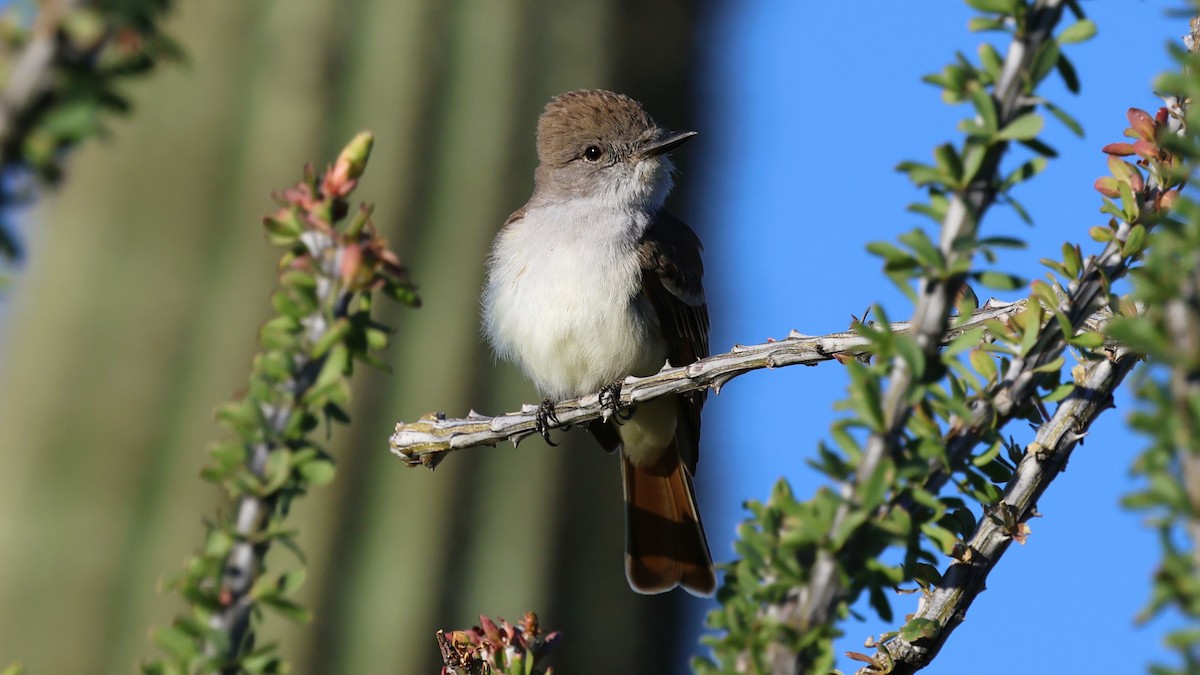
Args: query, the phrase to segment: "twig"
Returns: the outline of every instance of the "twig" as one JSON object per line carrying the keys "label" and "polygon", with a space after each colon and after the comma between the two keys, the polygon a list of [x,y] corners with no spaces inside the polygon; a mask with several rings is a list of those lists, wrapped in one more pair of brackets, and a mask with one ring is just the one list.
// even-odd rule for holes
{"label": "twig", "polygon": [[929,664],[953,631],[963,620],[974,598],[984,590],[987,576],[1014,539],[1023,542],[1028,533],[1027,520],[1036,515],[1036,503],[1048,486],[1065,467],[1075,446],[1083,441],[1090,426],[1101,413],[1112,406],[1112,394],[1140,358],[1124,346],[1117,346],[1104,357],[1081,367],[1072,393],[1059,405],[1051,419],[1042,424],[1007,485],[1002,499],[989,509],[936,586],[922,598],[917,611],[909,620],[928,620],[933,622],[932,636],[914,640],[898,636],[884,646],[894,660],[892,673],[898,675],[915,672]]}
{"label": "twig", "polygon": [[[234,527],[237,539],[226,556],[220,580],[220,599],[222,607],[210,617],[209,627],[228,635],[225,658],[233,665],[228,673],[242,672],[235,658],[243,651],[243,643],[250,628],[250,617],[255,601],[250,591],[254,583],[259,579],[269,540],[258,535],[265,529],[268,517],[274,512],[283,493],[277,491],[266,495],[248,493],[239,497]],[[248,451],[247,468],[257,478],[266,481],[268,456],[280,445],[275,439],[284,438],[289,419],[304,407],[303,402],[325,364],[328,354],[316,358],[305,353],[297,355],[294,367],[295,377],[279,385],[282,395],[292,404],[275,407],[261,406],[264,423],[271,441],[255,443]],[[312,345],[322,341],[333,325],[348,315],[349,302],[356,292],[331,283],[317,284],[316,305],[307,336]],[[336,258],[325,254],[335,246],[334,240],[327,236],[315,236],[305,240],[313,259],[326,261],[327,269],[321,270],[331,278],[337,278]],[[333,307],[332,321],[326,321],[321,311],[325,307]],[[210,651],[216,648],[216,643],[209,643]]]}
{"label": "twig", "polygon": [[[786,339],[747,346],[736,346],[730,352],[708,357],[685,367],[667,368],[652,376],[626,378],[620,397],[622,405],[642,403],[661,396],[711,388],[717,391],[734,377],[756,370],[797,365],[812,365],[841,357],[855,357],[863,353],[870,341],[852,331],[816,336],[805,336],[793,331]],[[466,418],[450,419],[439,413],[429,413],[416,422],[398,422],[389,442],[390,450],[410,466],[435,466],[450,451],[484,445],[492,445],[508,440],[515,443],[535,432],[537,406],[526,405],[519,411],[491,417],[472,412]],[[1005,322],[1025,310],[1027,300],[1011,303],[992,301],[941,337],[943,343],[994,320]],[[601,405],[597,393],[562,402],[555,407],[556,415],[564,426],[599,419],[612,411]],[[1090,329],[1097,326],[1107,317],[1107,312],[1099,312],[1085,323]],[[897,323],[892,325],[896,332],[904,333],[911,329],[907,323]]]}

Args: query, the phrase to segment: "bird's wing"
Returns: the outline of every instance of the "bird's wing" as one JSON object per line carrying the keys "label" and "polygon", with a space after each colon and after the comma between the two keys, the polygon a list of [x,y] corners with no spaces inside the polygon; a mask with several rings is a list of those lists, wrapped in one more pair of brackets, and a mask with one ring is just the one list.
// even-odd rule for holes
{"label": "bird's wing", "polygon": [[[709,320],[703,285],[702,245],[695,233],[684,222],[663,211],[647,229],[639,245],[638,253],[643,273],[642,291],[656,313],[668,348],[667,359],[673,366],[685,366],[709,355]],[[705,399],[705,392],[694,392],[680,397],[681,412],[678,423],[679,449],[690,472],[694,472],[698,454],[701,408]]]}

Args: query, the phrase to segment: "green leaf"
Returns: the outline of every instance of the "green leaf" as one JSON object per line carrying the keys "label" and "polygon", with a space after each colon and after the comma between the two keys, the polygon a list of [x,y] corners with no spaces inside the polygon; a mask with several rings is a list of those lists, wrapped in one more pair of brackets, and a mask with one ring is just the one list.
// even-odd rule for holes
{"label": "green leaf", "polygon": [[871,514],[864,509],[857,509],[852,511],[843,519],[839,525],[830,535],[830,540],[829,544],[833,551],[837,551],[844,547],[849,538],[868,520]]}
{"label": "green leaf", "polygon": [[882,504],[895,474],[894,467],[889,459],[883,458],[861,486],[859,493],[860,508],[868,517],[875,508]]}
{"label": "green leaf", "polygon": [[1018,321],[1022,327],[1022,336],[1019,354],[1024,357],[1028,355],[1036,343],[1040,335],[1043,312],[1043,308],[1040,303],[1030,303],[1018,317]]}
{"label": "green leaf", "polygon": [[1060,44],[1070,44],[1082,42],[1090,39],[1095,36],[1097,29],[1096,24],[1092,21],[1088,19],[1083,19],[1069,26],[1060,33],[1057,39]]}
{"label": "green leaf", "polygon": [[985,89],[981,87],[976,87],[971,94],[973,103],[975,108],[983,122],[983,128],[987,131],[989,136],[994,134],[999,131],[999,122],[994,100],[991,94]]}
{"label": "green leaf", "polygon": [[1063,266],[1067,273],[1065,276],[1069,279],[1075,278],[1082,267],[1082,261],[1081,250],[1078,244],[1064,243],[1062,248],[1063,258]]}
{"label": "green leaf", "polygon": [[1075,387],[1074,383],[1069,382],[1061,384],[1049,393],[1041,397],[1041,400],[1046,403],[1055,403],[1065,398],[1073,391]]}
{"label": "green leaf", "polygon": [[885,259],[887,268],[890,269],[910,269],[918,266],[916,259],[907,252],[888,242],[882,241],[875,241],[869,243],[866,248],[869,252]]}
{"label": "green leaf", "polygon": [[[1126,222],[1131,223],[1136,221],[1140,212],[1140,208],[1134,195],[1130,183],[1126,181],[1118,181],[1118,187],[1121,198],[1121,209],[1122,217]],[[1134,168],[1133,171],[1138,171]]]}
{"label": "green leaf", "polygon": [[1035,280],[1030,286],[1033,296],[1037,298],[1043,307],[1052,311],[1058,308],[1060,300],[1053,287],[1044,281],[1040,280]]}
{"label": "green leaf", "polygon": [[967,4],[978,11],[1006,15],[1010,15],[1014,13],[1015,9],[1015,4],[1014,0],[967,0]]}
{"label": "green leaf", "polygon": [[176,626],[161,628],[156,628],[151,631],[151,639],[156,645],[176,660],[186,662],[198,655],[198,650],[194,640]]}
{"label": "green leaf", "polygon": [[[1003,69],[1003,58],[995,48],[990,44],[985,42],[980,44],[978,50],[980,61],[989,75],[994,80],[998,79]],[[976,102],[977,107],[978,109],[978,102]],[[992,97],[988,96],[989,100]]]}
{"label": "green leaf", "polygon": [[983,326],[978,326],[969,330],[954,338],[943,350],[943,355],[947,357],[953,357],[960,353],[968,350],[977,347],[983,338],[984,330]]}
{"label": "green leaf", "polygon": [[314,383],[312,389],[317,390],[333,385],[341,380],[350,364],[350,356],[349,349],[343,343],[338,343],[329,352],[319,374]]}
{"label": "green leaf", "polygon": [[1111,228],[1100,226],[1094,226],[1089,229],[1089,236],[1095,241],[1099,243],[1106,243],[1110,241],[1114,238],[1114,234]]}
{"label": "green leaf", "polygon": [[1065,357],[1061,356],[1061,355],[1051,361],[1041,365],[1033,369],[1032,372],[1037,373],[1059,372],[1065,363]]}
{"label": "green leaf", "polygon": [[941,251],[937,248],[924,230],[916,228],[899,236],[900,241],[912,248],[918,259],[925,268],[934,272],[945,272],[945,261]]}
{"label": "green leaf", "polygon": [[40,130],[48,133],[55,137],[59,142],[75,142],[95,133],[101,128],[97,104],[92,100],[77,100],[53,107],[44,115],[39,126]]}
{"label": "green leaf", "polygon": [[1049,112],[1073,133],[1080,138],[1084,138],[1084,130],[1081,124],[1073,117],[1066,112],[1061,108],[1047,101],[1043,101],[1042,106]]}
{"label": "green leaf", "polygon": [[1071,339],[1070,343],[1074,346],[1082,349],[1093,350],[1103,346],[1106,337],[1102,333],[1094,331],[1085,331],[1080,333]]}
{"label": "green leaf", "polygon": [[1010,194],[1006,194],[1003,201],[1011,208],[1012,208],[1021,220],[1028,225],[1033,225],[1032,217],[1019,201],[1013,198]]}
{"label": "green leaf", "polygon": [[1050,158],[1054,158],[1058,156],[1057,150],[1038,139],[1019,140],[1021,145],[1042,156]]}
{"label": "green leaf", "polygon": [[1048,161],[1043,157],[1038,156],[1031,159],[1024,163],[1005,178],[1000,187],[1001,191],[1006,191],[1018,184],[1028,180],[1040,173],[1046,168]]}
{"label": "green leaf", "polygon": [[[986,155],[986,151],[980,144],[969,141],[966,145],[962,156],[963,166],[963,174],[962,179],[964,183],[968,183],[975,178],[979,170]],[[934,219],[940,223],[944,218],[944,207],[940,216]]]}
{"label": "green leaf", "polygon": [[1023,286],[1026,284],[1026,280],[1016,275],[993,271],[981,271],[971,276],[983,286],[997,290],[1004,291],[1014,290]]}
{"label": "green leaf", "polygon": [[925,354],[911,337],[904,335],[897,335],[894,344],[896,350],[904,361],[908,364],[910,371],[919,377],[925,370]]}
{"label": "green leaf", "polygon": [[999,139],[1024,141],[1034,139],[1042,130],[1044,123],[1042,116],[1036,113],[1027,113],[1016,118],[1001,130],[997,135]]}
{"label": "green leaf", "polygon": [[939,169],[944,175],[950,179],[948,183],[956,186],[960,184],[963,171],[961,159],[959,158],[953,145],[949,143],[945,143],[938,146],[934,149],[934,154],[937,165]]}
{"label": "green leaf", "polygon": [[1055,67],[1058,63],[1060,54],[1057,44],[1053,41],[1047,41],[1042,44],[1034,58],[1033,62],[1030,66],[1030,79],[1035,85],[1041,82]]}
{"label": "green leaf", "polygon": [[1056,68],[1062,78],[1067,89],[1072,93],[1079,93],[1080,87],[1080,83],[1078,75],[1072,62],[1064,55],[1060,55],[1056,63]]}
{"label": "green leaf", "polygon": [[219,529],[214,529],[208,534],[204,551],[204,555],[216,558],[222,558],[231,550],[235,542],[234,536],[229,532]]}
{"label": "green leaf", "polygon": [[1140,253],[1144,249],[1146,237],[1146,229],[1142,224],[1137,224],[1132,227],[1122,248],[1122,252],[1124,256],[1129,257],[1135,256]]}
{"label": "green leaf", "polygon": [[270,608],[286,618],[301,624],[310,622],[312,617],[311,611],[293,601],[278,596],[262,597],[262,604]]}
{"label": "green leaf", "polygon": [[994,381],[997,376],[997,369],[993,357],[987,352],[981,349],[975,349],[970,354],[970,361],[973,368],[988,382]]}
{"label": "green leaf", "polygon": [[311,348],[311,356],[318,359],[336,344],[343,342],[350,333],[352,326],[348,318],[343,316],[338,318]]}
{"label": "green leaf", "polygon": [[421,301],[415,287],[409,284],[389,279],[386,283],[383,289],[384,295],[402,304],[415,308],[421,307]]}
{"label": "green leaf", "polygon": [[268,454],[263,473],[263,479],[262,494],[271,494],[284,485],[290,476],[291,470],[291,454],[289,450],[281,448],[272,451]]}
{"label": "green leaf", "polygon": [[977,242],[980,247],[1001,248],[1017,250],[1022,250],[1028,247],[1028,243],[1019,238],[1002,236],[993,236],[981,238]]}
{"label": "green leaf", "polygon": [[972,32],[997,31],[1009,31],[1009,26],[1003,19],[988,17],[972,17],[968,22],[968,30]]}
{"label": "green leaf", "polygon": [[286,594],[290,594],[303,585],[306,578],[306,570],[303,568],[297,568],[286,573],[280,576],[277,585],[280,592]]}
{"label": "green leaf", "polygon": [[298,471],[305,481],[314,486],[319,486],[327,484],[332,481],[336,472],[336,467],[332,461],[321,459],[316,459],[303,463],[298,467]]}
{"label": "green leaf", "polygon": [[906,173],[911,181],[918,186],[922,186],[937,183],[944,183],[947,177],[938,168],[920,163],[910,161],[906,161],[897,165],[897,170]]}
{"label": "green leaf", "polygon": [[932,541],[944,555],[950,555],[953,551],[955,546],[959,541],[958,537],[951,531],[933,523],[924,523],[921,528],[922,533]]}

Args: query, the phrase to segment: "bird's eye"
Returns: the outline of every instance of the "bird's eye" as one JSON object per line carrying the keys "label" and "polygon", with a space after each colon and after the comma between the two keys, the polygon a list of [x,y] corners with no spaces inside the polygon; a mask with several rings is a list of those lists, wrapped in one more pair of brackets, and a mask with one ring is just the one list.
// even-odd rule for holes
{"label": "bird's eye", "polygon": [[590,145],[585,150],[583,154],[584,159],[590,162],[596,162],[600,160],[603,155],[603,151],[598,145]]}

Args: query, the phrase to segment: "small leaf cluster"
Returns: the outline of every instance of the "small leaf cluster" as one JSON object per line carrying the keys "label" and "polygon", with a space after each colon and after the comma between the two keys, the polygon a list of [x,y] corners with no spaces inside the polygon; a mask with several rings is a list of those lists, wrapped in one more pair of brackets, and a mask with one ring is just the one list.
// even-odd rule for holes
{"label": "small leaf cluster", "polygon": [[[722,665],[752,663],[744,670],[766,669],[770,647],[780,645],[797,656],[806,671],[824,672],[833,666],[832,640],[839,633],[835,623],[851,614],[850,606],[865,593],[872,608],[886,621],[894,619],[889,598],[901,584],[914,583],[922,590],[938,580],[937,563],[945,556],[962,556],[961,543],[976,528],[977,515],[968,504],[995,505],[1021,454],[1020,446],[1000,436],[1001,419],[991,412],[990,396],[1011,361],[1031,352],[1047,315],[1036,302],[1014,320],[962,333],[943,348],[894,331],[885,311],[877,307],[875,323],[855,322],[854,329],[870,340],[871,362],[846,362],[850,377],[849,397],[840,405],[851,414],[832,425],[832,444],[822,444],[810,464],[842,489],[821,489],[810,501],[798,501],[785,481],[778,483],[767,504],[750,503],[751,517],[739,528],[738,560],[729,566],[718,598],[722,606],[709,615],[709,626],[719,633],[706,639]],[[920,228],[899,236],[899,244],[876,242],[868,248],[884,259],[886,274],[916,303],[919,294],[945,289],[956,298],[958,317],[943,316],[944,328],[954,329],[977,308],[969,282],[1010,291],[1026,283],[1015,275],[971,268],[977,253],[994,262],[997,249],[1023,246],[1023,241],[1007,237],[979,238],[976,225],[991,203],[1008,203],[1022,213],[1010,190],[1041,171],[1054,151],[1037,137],[1043,127],[1039,105],[1079,131],[1070,116],[1035,94],[1035,87],[1056,69],[1074,90],[1074,71],[1058,46],[1088,38],[1095,28],[1071,2],[1079,21],[1043,43],[1027,69],[1019,72],[1019,100],[1006,108],[996,94],[1005,67],[994,47],[983,45],[978,65],[963,55],[928,81],[940,87],[947,103],[971,102],[974,114],[959,126],[965,137],[959,146],[947,143],[935,149],[935,165],[906,162],[898,167],[929,194],[929,202],[910,207],[942,224],[954,215],[964,223],[949,244],[941,244]],[[785,619],[790,609],[812,601],[812,571],[822,557],[833,562],[838,592],[823,624],[798,625]],[[1023,2],[968,2],[988,14],[971,23],[976,30],[1004,30],[1023,40],[1032,9]],[[1007,175],[1000,173],[1000,160],[1013,140],[1038,154]],[[889,450],[877,463],[864,464],[868,440],[884,438]],[[1062,359],[1046,365],[1044,389],[1065,396],[1057,382]],[[902,635],[936,635],[940,626],[919,620],[898,630]],[[905,391],[889,391],[886,383],[897,368],[912,374]],[[697,672],[720,672],[717,662],[697,659]],[[890,413],[895,396],[902,397],[898,419]],[[1020,416],[1035,418],[1037,406],[1020,408]],[[958,494],[941,494],[949,482]],[[954,441],[965,436],[973,441],[955,446]]]}
{"label": "small leaf cluster", "polygon": [[[155,630],[152,637],[168,656],[144,667],[144,672],[159,674],[203,672],[278,672],[283,666],[272,645],[256,646],[251,621],[259,620],[264,607],[295,620],[306,621],[310,613],[292,598],[304,579],[303,567],[275,576],[265,574],[263,558],[273,542],[301,554],[284,520],[294,499],[334,478],[334,460],[311,436],[323,422],[348,422],[349,382],[356,361],[381,367],[377,354],[387,345],[389,330],[371,319],[372,300],[376,291],[415,307],[419,302],[405,269],[370,221],[370,207],[362,206],[347,223],[348,198],[363,171],[372,143],[371,135],[363,132],[345,148],[334,165],[318,178],[310,167],[299,184],[276,195],[281,208],[263,220],[269,242],[285,250],[280,263],[279,288],[271,298],[277,315],[263,325],[245,396],[218,409],[218,419],[232,437],[213,447],[202,477],[223,487],[236,508],[208,522],[205,547],[188,562],[186,571],[172,584],[191,605],[191,614],[179,617],[172,626]],[[249,507],[261,515],[250,525],[238,522],[237,513]],[[238,559],[238,550],[251,553],[249,563]]]}
{"label": "small leaf cluster", "polygon": [[[987,395],[969,402],[975,417],[1003,399],[1015,405],[1007,417],[1027,419],[1036,426],[1046,419],[1043,404],[1060,401],[1073,393],[1074,382],[1061,382],[1065,346],[1075,347],[1084,359],[1104,358],[1105,333],[1083,327],[1083,320],[1105,307],[1119,315],[1109,326],[1122,325],[1121,315],[1137,315],[1132,305],[1111,294],[1111,282],[1130,271],[1142,275],[1146,267],[1131,267],[1148,251],[1146,234],[1151,227],[1172,228],[1172,209],[1179,208],[1179,193],[1191,170],[1183,160],[1187,155],[1167,148],[1166,138],[1173,128],[1171,115],[1164,109],[1154,117],[1134,108],[1127,113],[1132,126],[1125,135],[1139,140],[1133,144],[1114,143],[1104,147],[1113,176],[1097,181],[1097,189],[1105,196],[1101,211],[1111,216],[1107,227],[1092,228],[1092,237],[1105,248],[1098,256],[1083,257],[1079,244],[1063,244],[1061,260],[1042,260],[1053,272],[1046,281],[1033,281],[1024,311],[1008,322],[992,321],[984,326],[989,340],[970,350],[970,367],[988,386]],[[938,637],[937,629],[949,623],[946,616],[929,617],[918,612],[899,631],[882,636],[879,652],[875,656],[856,655],[872,665],[862,672],[891,672],[894,654],[917,652],[896,649],[895,641],[930,643]],[[997,406],[979,438],[994,439],[990,449],[970,461],[977,466],[991,459],[990,477],[999,484],[1022,458],[1022,449],[1010,440],[1002,441],[1008,461],[1000,461],[997,431],[1006,421]],[[995,500],[979,499],[991,519],[1000,519],[1012,540],[1023,542],[1029,531],[1021,515]],[[946,443],[953,459],[957,447],[972,434],[956,427],[952,419]],[[1022,403],[1016,390],[1026,375],[1041,393]],[[976,390],[969,371],[949,365],[967,390]],[[1127,164],[1118,157],[1138,154],[1137,166]],[[957,549],[951,554],[962,561],[970,552]],[[953,341],[942,354],[947,357],[955,349]],[[1120,328],[1107,331],[1113,335],[1123,334]],[[1169,243],[1160,250],[1174,250]]]}
{"label": "small leaf cluster", "polygon": [[[149,72],[160,61],[182,57],[180,47],[157,27],[171,5],[170,0],[135,0],[127,2],[78,3],[63,10],[53,3],[45,4],[36,20],[23,20],[14,5],[0,20],[0,89],[6,93],[5,126],[0,132],[0,172],[9,173],[19,169],[31,173],[44,182],[55,185],[62,177],[65,152],[87,138],[105,134],[105,115],[128,112],[131,103],[119,88],[127,79]],[[14,93],[16,65],[35,38],[33,23],[39,23],[37,30],[52,32],[55,50],[47,69],[45,91],[34,91],[22,101]],[[6,224],[0,220],[0,258],[19,259],[21,247]],[[0,207],[21,200],[10,185],[0,193]]]}
{"label": "small leaf cluster", "polygon": [[493,674],[498,675],[552,675],[554,671],[543,664],[561,638],[559,631],[546,632],[540,627],[537,615],[528,611],[518,624],[514,625],[501,618],[494,621],[486,616],[480,615],[480,625],[468,630],[458,630],[447,633],[439,630],[438,639],[444,663],[441,673],[447,675]]}
{"label": "small leaf cluster", "polygon": [[[1182,663],[1176,666],[1156,664],[1150,670],[1161,675],[1200,672],[1200,565],[1197,560],[1200,490],[1196,488],[1200,472],[1200,204],[1169,191],[1158,198],[1175,200],[1170,218],[1160,218],[1144,237],[1144,264],[1134,272],[1131,298],[1137,308],[1111,323],[1109,334],[1148,356],[1137,390],[1138,410],[1130,416],[1131,426],[1146,436],[1150,443],[1135,459],[1132,470],[1141,487],[1124,498],[1124,507],[1148,513],[1148,524],[1158,532],[1163,557],[1154,575],[1150,600],[1137,619],[1144,622],[1173,609],[1190,623],[1167,634],[1166,643]],[[1140,182],[1185,185],[1200,161],[1196,130],[1200,128],[1200,113],[1195,105],[1160,110],[1153,118],[1140,111],[1130,111],[1132,143],[1105,149],[1114,155],[1139,157],[1138,166],[1113,171],[1124,211],[1129,207],[1131,190],[1134,209],[1154,203],[1152,197],[1130,189]],[[1183,73],[1163,76],[1155,88],[1169,95],[1167,101],[1200,101],[1200,57],[1177,50]],[[1112,192],[1111,182],[1106,180],[1103,191]]]}
{"label": "small leaf cluster", "polygon": [[[1095,23],[1085,18],[1076,2],[1066,2],[1078,21],[1041,43],[1028,69],[1014,71],[1016,75],[1006,75],[1006,69],[1011,67],[995,47],[985,41],[979,45],[977,63],[960,52],[941,72],[925,76],[924,81],[939,87],[944,101],[950,104],[971,103],[974,115],[959,122],[958,128],[966,137],[960,149],[949,143],[934,148],[934,165],[905,161],[898,166],[915,184],[930,189],[930,202],[910,205],[910,210],[926,215],[939,223],[944,221],[949,202],[948,193],[963,194],[974,182],[977,189],[986,189],[990,198],[1009,205],[1027,223],[1033,222],[1027,211],[1012,195],[1013,188],[1041,173],[1057,152],[1039,137],[1044,127],[1044,118],[1037,112],[1038,108],[1045,110],[1076,135],[1083,136],[1082,126],[1061,107],[1036,94],[1036,88],[1052,73],[1058,73],[1069,91],[1077,93],[1080,85],[1074,67],[1062,50],[1063,46],[1088,40],[1096,33]],[[986,14],[970,20],[969,27],[974,31],[997,31],[1021,40],[1029,29],[1030,9],[1022,0],[969,0],[968,4]],[[1004,175],[997,174],[996,163],[1009,142],[1017,142],[1035,155]],[[1021,78],[1017,101],[1011,109],[1004,108],[1007,102],[997,100],[991,91],[1005,76]]]}

